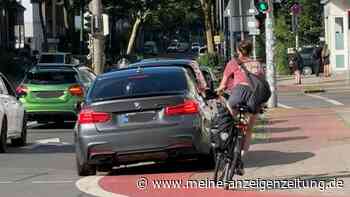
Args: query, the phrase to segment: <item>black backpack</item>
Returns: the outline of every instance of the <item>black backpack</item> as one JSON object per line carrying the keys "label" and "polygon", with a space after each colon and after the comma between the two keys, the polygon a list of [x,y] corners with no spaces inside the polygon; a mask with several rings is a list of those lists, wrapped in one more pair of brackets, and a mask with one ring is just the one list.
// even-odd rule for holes
{"label": "black backpack", "polygon": [[246,104],[250,109],[252,113],[258,113],[259,108],[262,104],[267,102],[271,96],[271,92],[269,84],[265,78],[257,75],[247,70],[247,69],[243,64],[239,64],[244,71],[248,80],[250,87],[252,91],[252,94]]}

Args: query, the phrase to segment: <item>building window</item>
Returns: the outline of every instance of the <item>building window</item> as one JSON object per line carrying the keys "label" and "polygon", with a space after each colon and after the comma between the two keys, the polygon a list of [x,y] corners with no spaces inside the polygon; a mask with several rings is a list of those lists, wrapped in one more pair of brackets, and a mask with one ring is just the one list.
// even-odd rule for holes
{"label": "building window", "polygon": [[350,10],[348,10],[348,29],[350,29]]}
{"label": "building window", "polygon": [[343,50],[344,48],[344,18],[342,17],[336,17],[335,20],[335,48],[338,50]]}

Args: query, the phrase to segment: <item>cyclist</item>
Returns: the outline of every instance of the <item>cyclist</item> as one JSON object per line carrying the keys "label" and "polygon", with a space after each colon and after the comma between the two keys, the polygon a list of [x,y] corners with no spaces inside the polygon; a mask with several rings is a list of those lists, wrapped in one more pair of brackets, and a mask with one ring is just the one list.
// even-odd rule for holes
{"label": "cyclist", "polygon": [[[216,91],[220,94],[225,92],[230,95],[228,101],[228,108],[232,116],[236,116],[238,111],[233,108],[239,104],[246,104],[248,100],[253,93],[249,85],[249,79],[247,79],[246,74],[242,66],[245,66],[247,70],[253,73],[258,75],[265,76],[264,70],[261,64],[257,61],[255,61],[250,58],[250,54],[252,50],[252,44],[248,41],[241,41],[238,46],[236,50],[239,58],[234,58],[228,62],[226,66],[223,74],[223,78],[219,86]],[[245,153],[247,152],[249,148],[252,135],[252,129],[256,121],[257,114],[248,114],[248,123],[245,138],[242,145],[243,149],[241,153],[241,160],[238,165],[238,174],[243,175],[244,173],[243,161]],[[256,106],[257,108],[261,106]]]}

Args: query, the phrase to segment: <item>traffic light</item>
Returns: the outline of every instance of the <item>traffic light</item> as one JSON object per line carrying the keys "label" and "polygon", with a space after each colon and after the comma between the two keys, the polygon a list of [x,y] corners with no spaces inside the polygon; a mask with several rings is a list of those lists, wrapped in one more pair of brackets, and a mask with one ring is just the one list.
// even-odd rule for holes
{"label": "traffic light", "polygon": [[267,0],[255,0],[255,6],[259,13],[264,13],[268,11],[269,7]]}
{"label": "traffic light", "polygon": [[255,17],[255,19],[258,21],[259,27],[261,30],[265,29],[261,27],[264,27],[266,18],[266,12],[267,12],[269,8],[267,0],[254,0],[255,6],[257,11]]}
{"label": "traffic light", "polygon": [[91,13],[90,12],[86,12],[85,14],[84,12],[84,28],[85,32],[90,33],[88,34],[93,34],[93,17]]}

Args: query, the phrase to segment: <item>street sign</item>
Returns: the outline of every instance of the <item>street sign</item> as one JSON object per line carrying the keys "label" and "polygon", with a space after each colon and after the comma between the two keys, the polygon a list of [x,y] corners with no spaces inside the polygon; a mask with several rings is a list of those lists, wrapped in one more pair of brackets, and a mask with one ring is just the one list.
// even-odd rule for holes
{"label": "street sign", "polygon": [[250,29],[249,31],[249,35],[260,35],[260,29]]}
{"label": "street sign", "polygon": [[250,9],[248,9],[248,15],[254,15],[254,16],[259,14],[260,13],[256,10],[258,9],[252,8]]}
{"label": "street sign", "polygon": [[217,35],[215,36],[214,37],[214,41],[216,45],[217,43],[217,45],[221,43],[221,36]]}
{"label": "street sign", "polygon": [[293,15],[299,15],[301,11],[302,7],[297,3],[296,3],[291,7],[291,11]]}
{"label": "street sign", "polygon": [[109,33],[109,16],[106,14],[102,14],[103,20],[103,32],[104,36],[108,35]]}
{"label": "street sign", "polygon": [[248,21],[248,28],[257,28],[258,26],[258,25],[257,21]]}

